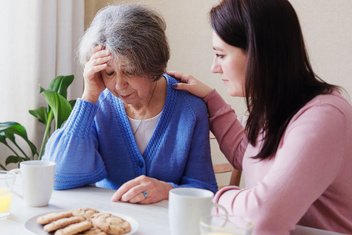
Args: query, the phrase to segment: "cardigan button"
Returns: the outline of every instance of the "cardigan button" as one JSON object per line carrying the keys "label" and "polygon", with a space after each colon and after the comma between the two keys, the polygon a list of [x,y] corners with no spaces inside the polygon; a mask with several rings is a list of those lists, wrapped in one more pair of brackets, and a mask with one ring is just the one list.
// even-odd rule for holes
{"label": "cardigan button", "polygon": [[140,168],[143,168],[144,164],[142,161],[138,161],[140,162],[138,164]]}

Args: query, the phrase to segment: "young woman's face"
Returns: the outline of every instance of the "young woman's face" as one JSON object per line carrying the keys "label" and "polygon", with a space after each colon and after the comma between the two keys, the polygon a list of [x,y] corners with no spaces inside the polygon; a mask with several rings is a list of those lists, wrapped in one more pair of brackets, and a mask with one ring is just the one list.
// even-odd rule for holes
{"label": "young woman's face", "polygon": [[126,104],[137,104],[144,101],[149,100],[150,95],[153,87],[155,87],[151,85],[153,84],[152,80],[144,77],[129,75],[124,71],[124,66],[119,67],[117,66],[108,66],[105,70],[101,71],[102,76],[106,87],[111,93],[122,100]]}
{"label": "young woman's face", "polygon": [[244,97],[245,93],[244,84],[245,86],[246,63],[247,59],[246,54],[244,50],[240,48],[232,46],[226,43],[213,31],[213,47],[215,55],[211,69],[212,73],[219,73],[223,82],[228,88],[228,92],[231,96],[235,97]]}

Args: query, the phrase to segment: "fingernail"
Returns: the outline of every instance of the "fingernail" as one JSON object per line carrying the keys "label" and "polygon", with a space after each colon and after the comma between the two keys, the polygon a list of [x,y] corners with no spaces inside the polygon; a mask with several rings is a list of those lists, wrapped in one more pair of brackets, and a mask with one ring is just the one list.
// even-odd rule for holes
{"label": "fingernail", "polygon": [[172,86],[174,88],[175,88],[179,85],[177,83],[173,83]]}

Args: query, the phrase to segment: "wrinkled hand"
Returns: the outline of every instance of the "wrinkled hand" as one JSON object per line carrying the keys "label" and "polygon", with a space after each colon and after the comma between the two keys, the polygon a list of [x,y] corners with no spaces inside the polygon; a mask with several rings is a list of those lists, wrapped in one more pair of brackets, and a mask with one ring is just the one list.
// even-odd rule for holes
{"label": "wrinkled hand", "polygon": [[182,90],[186,90],[192,94],[199,97],[203,99],[204,98],[212,91],[212,88],[206,85],[195,78],[191,75],[187,74],[184,74],[180,72],[174,71],[167,71],[166,73],[171,76],[181,81],[183,83],[177,83],[177,87],[174,87],[174,89]]}
{"label": "wrinkled hand", "polygon": [[103,46],[97,45],[93,50],[89,61],[85,65],[83,74],[84,80],[84,91],[82,97],[83,100],[86,100],[91,102],[96,103],[98,99],[101,92],[106,88],[100,71],[106,70],[108,62],[112,59],[112,57],[109,51],[103,49]]}
{"label": "wrinkled hand", "polygon": [[[168,200],[169,192],[173,187],[169,184],[165,182],[157,180],[157,179],[149,177],[143,175],[138,177],[123,184],[114,194],[111,199],[113,202],[119,201],[133,203],[148,204],[157,202],[163,200]],[[142,193],[145,191],[146,192],[146,196]]]}

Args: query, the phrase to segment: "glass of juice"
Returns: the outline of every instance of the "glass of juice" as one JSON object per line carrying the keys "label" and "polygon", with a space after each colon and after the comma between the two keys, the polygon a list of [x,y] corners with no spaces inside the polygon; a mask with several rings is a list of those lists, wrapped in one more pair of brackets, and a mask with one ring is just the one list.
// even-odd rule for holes
{"label": "glass of juice", "polygon": [[252,234],[254,223],[248,218],[240,216],[232,215],[211,215],[200,218],[200,225],[201,235],[248,235]]}
{"label": "glass of juice", "polygon": [[0,220],[5,219],[7,218],[10,213],[10,207],[11,203],[13,186],[14,186],[16,177],[14,173],[9,172],[5,171],[0,171]]}

